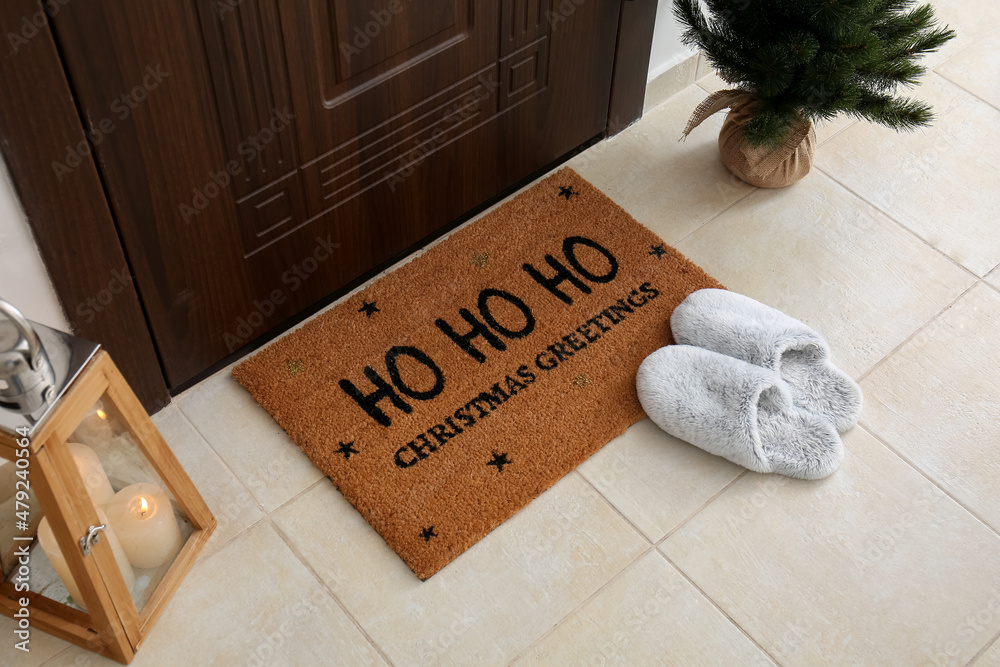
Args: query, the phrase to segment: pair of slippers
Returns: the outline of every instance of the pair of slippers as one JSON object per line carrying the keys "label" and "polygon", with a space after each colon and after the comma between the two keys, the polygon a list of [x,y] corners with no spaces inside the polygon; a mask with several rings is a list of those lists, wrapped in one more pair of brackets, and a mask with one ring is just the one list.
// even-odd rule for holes
{"label": "pair of slippers", "polygon": [[862,395],[859,386],[845,373],[831,364],[829,347],[819,334],[799,321],[747,297],[719,289],[703,289],[690,294],[671,315],[671,328],[677,344],[661,348],[642,361],[636,380],[639,399],[647,414],[663,431],[756,472],[777,473],[796,478],[820,479],[837,470],[845,451],[839,433],[854,427],[861,413]]}

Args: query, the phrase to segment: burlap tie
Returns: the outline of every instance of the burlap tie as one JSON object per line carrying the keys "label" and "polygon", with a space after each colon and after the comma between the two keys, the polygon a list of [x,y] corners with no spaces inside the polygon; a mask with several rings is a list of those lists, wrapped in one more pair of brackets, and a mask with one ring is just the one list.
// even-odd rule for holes
{"label": "burlap tie", "polygon": [[737,89],[717,91],[704,100],[694,111],[684,131],[685,137],[706,118],[725,108],[730,109],[719,136],[720,156],[725,166],[740,179],[754,186],[769,188],[780,188],[796,182],[808,173],[812,165],[816,142],[816,135],[811,122],[805,121],[793,129],[779,146],[772,148],[764,147],[754,148],[749,146],[743,137],[743,128],[751,118],[756,96],[748,91]]}

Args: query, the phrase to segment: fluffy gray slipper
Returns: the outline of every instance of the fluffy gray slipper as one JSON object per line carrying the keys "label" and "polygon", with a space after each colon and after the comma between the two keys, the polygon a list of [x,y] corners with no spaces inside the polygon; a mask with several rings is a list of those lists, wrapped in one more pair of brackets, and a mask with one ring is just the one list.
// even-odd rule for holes
{"label": "fluffy gray slipper", "polygon": [[727,356],[697,347],[674,345],[659,349],[644,360],[639,369],[636,382],[639,399],[648,416],[663,430],[702,449],[757,472],[766,473],[774,472],[803,479],[820,479],[835,471],[843,458],[843,443],[831,422],[794,406],[786,384],[776,372]]}
{"label": "fluffy gray slipper", "polygon": [[831,363],[829,346],[820,335],[805,324],[748,297],[724,290],[704,289],[693,292],[676,308],[671,317],[671,328],[676,342],[708,349],[776,371],[790,386],[794,403],[805,410],[829,418],[840,432],[848,431],[858,422],[862,406],[862,391],[855,381]]}

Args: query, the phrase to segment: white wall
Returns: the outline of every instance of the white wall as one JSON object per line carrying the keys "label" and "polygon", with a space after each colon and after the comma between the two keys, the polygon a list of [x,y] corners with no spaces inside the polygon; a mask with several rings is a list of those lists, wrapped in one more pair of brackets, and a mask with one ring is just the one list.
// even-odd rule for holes
{"label": "white wall", "polygon": [[682,31],[679,24],[673,16],[672,11],[673,4],[672,0],[659,0],[657,8],[651,54],[647,80],[651,81],[666,71],[695,54],[695,50],[682,44],[680,38]]}
{"label": "white wall", "polygon": [[6,166],[0,158],[0,296],[10,302],[28,318],[67,332],[68,323],[59,303],[18,199],[13,189]]}

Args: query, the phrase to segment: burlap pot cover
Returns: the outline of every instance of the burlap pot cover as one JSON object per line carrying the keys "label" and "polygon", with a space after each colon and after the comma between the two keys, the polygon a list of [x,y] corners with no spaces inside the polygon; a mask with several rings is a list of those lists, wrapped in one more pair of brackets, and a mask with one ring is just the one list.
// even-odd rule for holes
{"label": "burlap pot cover", "polygon": [[755,98],[753,94],[741,89],[719,91],[711,95],[697,107],[684,131],[684,137],[705,119],[725,107],[730,109],[719,135],[720,156],[727,169],[742,180],[752,185],[767,188],[781,188],[798,181],[810,171],[813,161],[816,142],[815,130],[809,120],[797,126],[779,146],[772,148],[765,147],[753,148],[743,139],[743,127],[749,122]]}

